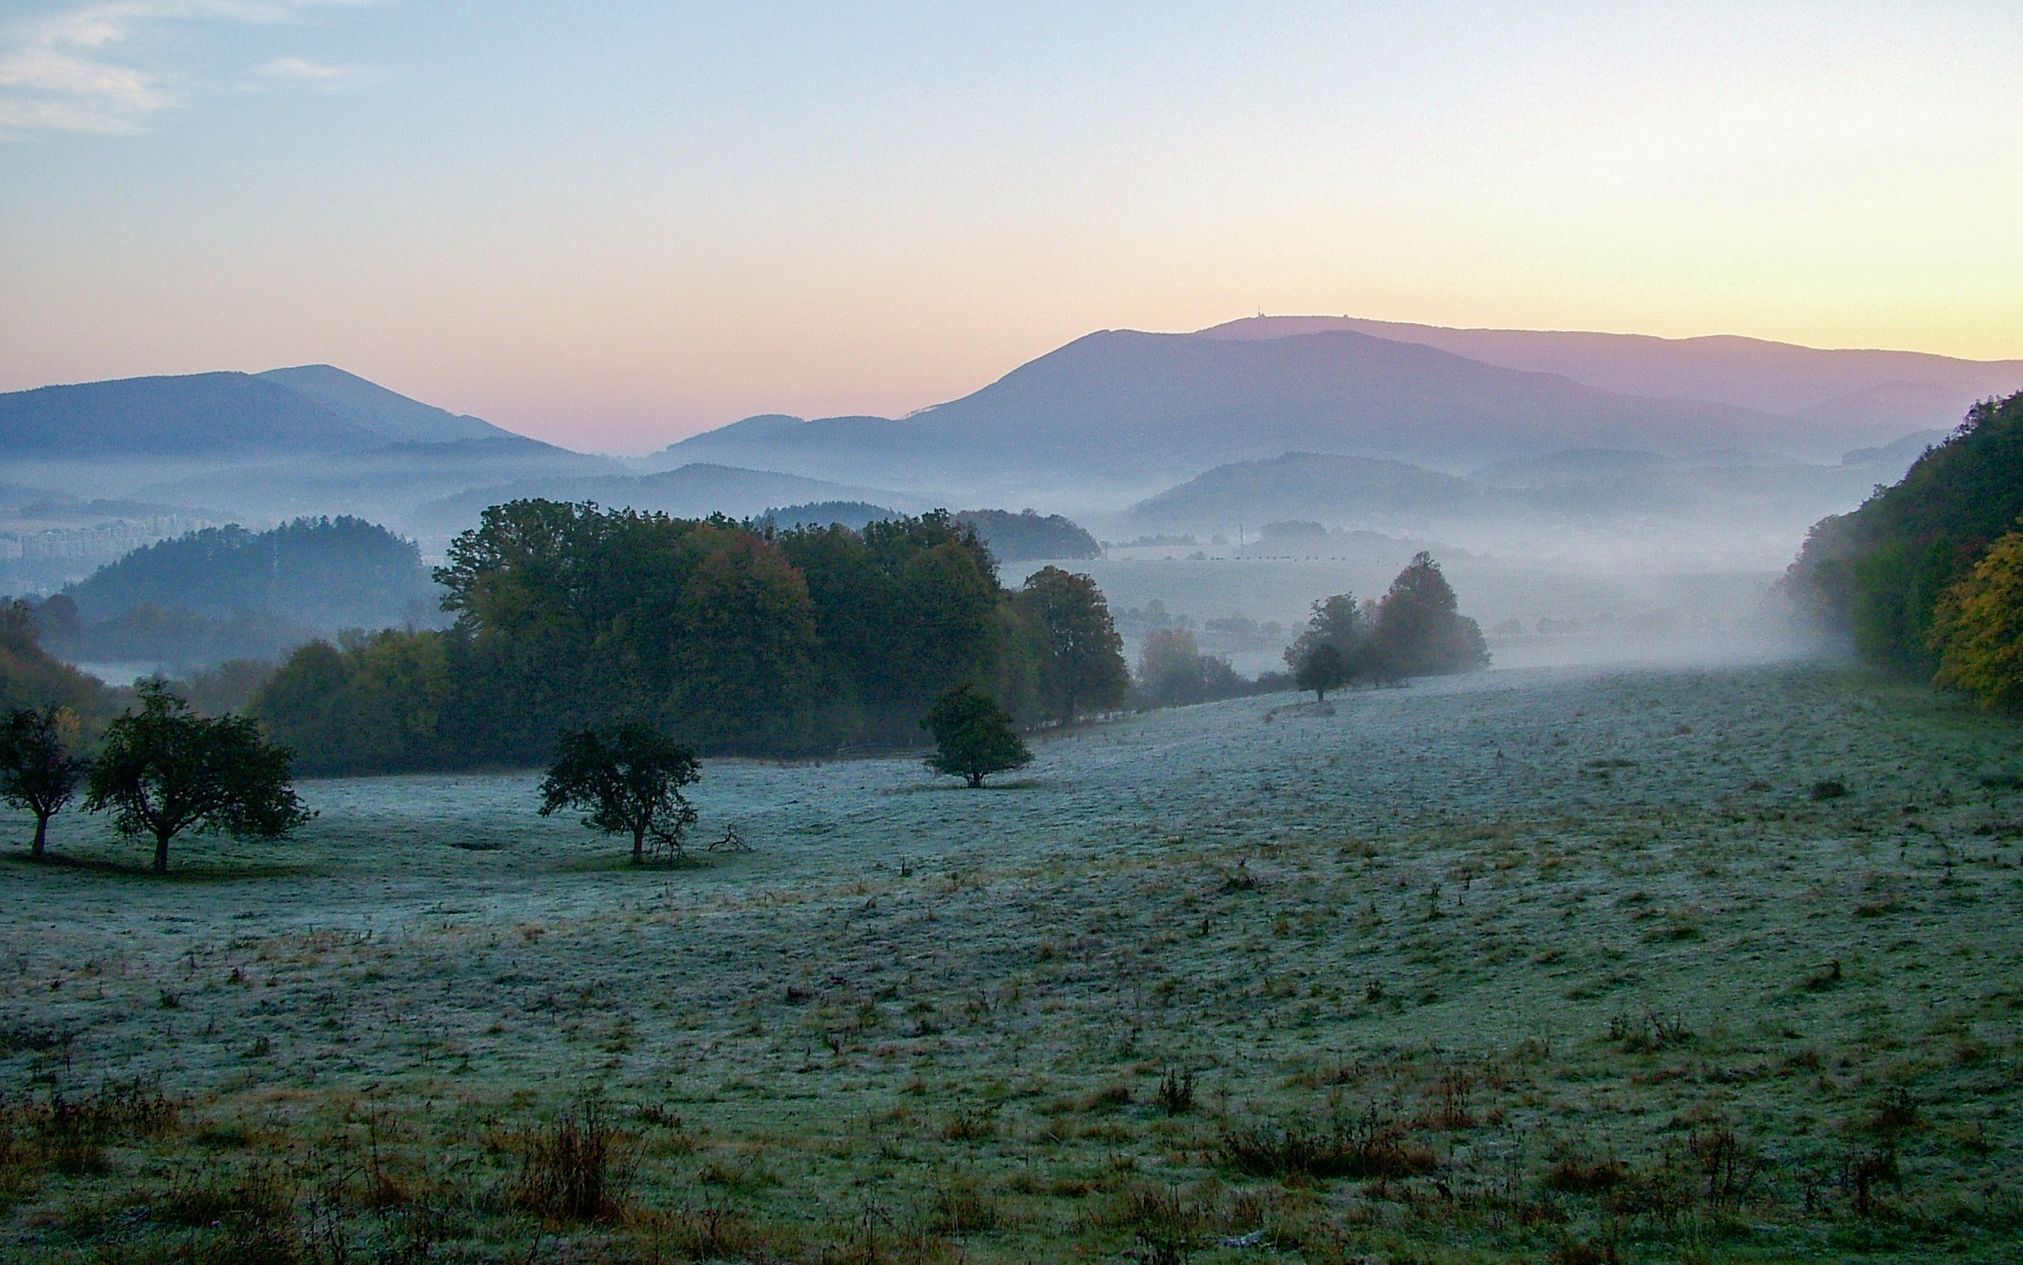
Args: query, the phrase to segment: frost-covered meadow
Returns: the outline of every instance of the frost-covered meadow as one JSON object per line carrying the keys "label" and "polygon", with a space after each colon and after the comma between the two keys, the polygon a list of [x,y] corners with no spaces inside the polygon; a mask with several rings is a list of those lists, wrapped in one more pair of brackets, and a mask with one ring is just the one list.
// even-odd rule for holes
{"label": "frost-covered meadow", "polygon": [[[1035,764],[1005,785],[973,793],[903,757],[810,764],[706,763],[694,862],[639,872],[624,864],[626,844],[535,813],[534,774],[305,782],[317,820],[283,846],[180,840],[167,881],[142,874],[143,852],[68,814],[51,831],[64,865],[2,864],[0,1255],[62,1259],[564,1259],[1312,1261],[2011,1259],[2023,1227],[2023,936],[2023,730],[1916,691],[1789,664],[1666,671],[1514,670],[1342,696],[1319,710],[1288,694],[1126,717],[1037,741]],[[558,1143],[557,1117],[610,1142],[612,1186],[589,1205],[556,1205],[530,1183]],[[698,850],[732,822],[754,850],[721,856]]]}

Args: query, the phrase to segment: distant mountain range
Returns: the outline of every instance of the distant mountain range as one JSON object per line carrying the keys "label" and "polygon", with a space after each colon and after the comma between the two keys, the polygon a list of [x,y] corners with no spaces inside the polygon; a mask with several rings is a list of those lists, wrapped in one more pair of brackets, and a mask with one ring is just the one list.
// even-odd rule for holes
{"label": "distant mountain range", "polygon": [[1973,361],[1923,353],[1883,350],[1826,350],[1737,336],[1717,336],[1671,339],[1642,335],[1490,329],[1459,329],[1343,317],[1260,317],[1240,319],[1199,332],[1204,337],[1255,341],[1341,330],[1432,347],[1487,364],[1523,371],[1557,374],[1606,391],[1647,397],[1701,400],[1843,426],[1875,426],[1896,435],[1914,429],[1951,428],[1975,400],[2023,389],[2023,360]]}
{"label": "distant mountain range", "polygon": [[[681,513],[752,513],[787,503],[845,500],[902,508],[966,504],[1061,511],[1121,527],[1248,522],[1258,515],[1391,525],[1515,513],[1544,521],[1675,515],[1738,518],[1735,507],[1812,513],[1852,507],[1871,475],[1888,482],[1976,399],[2023,388],[2023,361],[1969,361],[1902,351],[1828,351],[1742,338],[1663,339],[1632,335],[1455,329],[1333,317],[1255,317],[1184,335],[1105,330],[1070,342],[971,394],[900,418],[759,416],[728,424],[634,461],[578,453],[411,399],[329,365],[91,383],[0,394],[0,477],[21,504],[128,500],[166,511],[209,505],[256,524],[304,514],[360,513],[416,536],[432,551],[494,501],[541,494]],[[1780,532],[1790,514],[1767,514]]]}
{"label": "distant mountain range", "polygon": [[754,417],[681,441],[659,454],[660,461],[710,460],[780,470],[931,485],[961,478],[1015,482],[1048,473],[1061,488],[1153,486],[1185,479],[1215,466],[1300,451],[1404,461],[1451,472],[1573,448],[1633,449],[1684,457],[1735,448],[1820,460],[1954,422],[1977,397],[2023,388],[2023,361],[1978,362],[1892,351],[1826,351],[1739,338],[1669,340],[1626,335],[1478,331],[1311,317],[1251,319],[1185,335],[1106,331],[1076,340],[970,395],[899,419]]}

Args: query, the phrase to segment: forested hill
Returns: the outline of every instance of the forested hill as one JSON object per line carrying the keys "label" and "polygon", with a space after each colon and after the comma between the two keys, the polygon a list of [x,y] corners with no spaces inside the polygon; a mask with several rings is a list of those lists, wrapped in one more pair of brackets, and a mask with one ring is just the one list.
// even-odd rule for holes
{"label": "forested hill", "polygon": [[1016,514],[1005,510],[983,509],[963,511],[956,515],[957,521],[973,527],[994,556],[1001,562],[1095,558],[1101,555],[1100,546],[1091,533],[1060,514],[1042,516],[1030,509]]}
{"label": "forested hill", "polygon": [[[1904,671],[1939,674],[1991,701],[2001,698],[2005,679],[2012,695],[2023,691],[2023,583],[2006,574],[2023,554],[2018,515],[2023,515],[2023,392],[1975,406],[1950,437],[1919,460],[1898,484],[1878,492],[1855,512],[1825,519],[1813,529],[1785,581],[1793,597],[1831,630],[1847,637],[1864,660]],[[1989,661],[1971,678],[1966,670],[1981,659]]]}
{"label": "forested hill", "polygon": [[66,590],[82,619],[107,620],[143,605],[223,619],[241,612],[267,612],[315,629],[378,628],[397,625],[435,610],[440,597],[413,543],[361,518],[301,519],[257,534],[237,525],[201,530],[136,550]]}
{"label": "forested hill", "polygon": [[115,695],[97,681],[49,655],[39,643],[34,609],[23,602],[0,603],[0,711],[49,706],[66,708],[78,714],[88,726],[95,727],[111,716],[115,706]]}

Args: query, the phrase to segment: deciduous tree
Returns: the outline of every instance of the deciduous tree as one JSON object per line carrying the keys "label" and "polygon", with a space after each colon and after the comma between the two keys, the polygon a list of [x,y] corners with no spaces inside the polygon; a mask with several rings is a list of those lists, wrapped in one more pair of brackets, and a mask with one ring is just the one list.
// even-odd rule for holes
{"label": "deciduous tree", "polygon": [[1968,691],[1985,707],[2023,708],[2023,529],[2001,536],[1968,574],[1948,590],[1937,606],[1931,644],[1939,656],[1938,683]]}
{"label": "deciduous tree", "polygon": [[0,725],[0,801],[33,814],[36,820],[30,855],[38,861],[45,856],[48,821],[71,800],[88,767],[86,761],[74,753],[79,727],[77,715],[67,709],[46,706],[35,709],[14,709]]}
{"label": "deciduous tree", "polygon": [[970,788],[980,788],[988,775],[1025,766],[1033,757],[1001,708],[987,696],[965,683],[940,696],[920,724],[932,732],[937,748],[925,763],[935,771],[961,776]]}
{"label": "deciduous tree", "polygon": [[1083,710],[1112,708],[1121,704],[1129,684],[1129,671],[1106,599],[1090,576],[1048,566],[1030,576],[1016,599],[1017,608],[1040,630],[1047,650],[1044,675],[1049,714],[1058,721],[1071,721]]}
{"label": "deciduous tree", "polygon": [[682,835],[698,816],[680,788],[699,780],[699,762],[691,750],[646,724],[628,721],[606,730],[587,729],[565,734],[557,744],[555,758],[541,786],[541,815],[547,816],[567,808],[585,809],[584,825],[607,834],[631,833],[633,865],[645,863],[645,841],[650,836],[680,854]]}
{"label": "deciduous tree", "polygon": [[142,685],[140,711],[123,714],[109,724],[101,752],[88,773],[86,810],[112,812],[115,831],[130,838],[151,837],[155,845],[153,868],[159,874],[167,871],[170,840],[186,830],[244,838],[279,839],[314,816],[303,808],[291,784],[291,751],[263,739],[254,720],[238,716],[203,718],[159,684]]}

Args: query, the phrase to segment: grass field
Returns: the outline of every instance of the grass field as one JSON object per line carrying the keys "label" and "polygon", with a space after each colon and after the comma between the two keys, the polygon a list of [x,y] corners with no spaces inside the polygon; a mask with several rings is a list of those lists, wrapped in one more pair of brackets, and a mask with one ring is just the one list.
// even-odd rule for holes
{"label": "grass field", "polygon": [[140,873],[146,854],[69,815],[51,833],[63,865],[1,862],[0,1257],[55,1260],[1506,1261],[2015,1260],[2023,1234],[2023,729],[1915,691],[1820,667],[1778,665],[1667,672],[1527,669],[1346,696],[1318,711],[1287,694],[1137,716],[1037,742],[1035,764],[1007,786],[970,793],[902,758],[810,765],[711,762],[696,790],[704,841],[733,821],[755,850],[641,872],[623,865],[626,844],[535,813],[530,774],[305,783],[317,820],[286,846],[182,841],[166,881]]}

